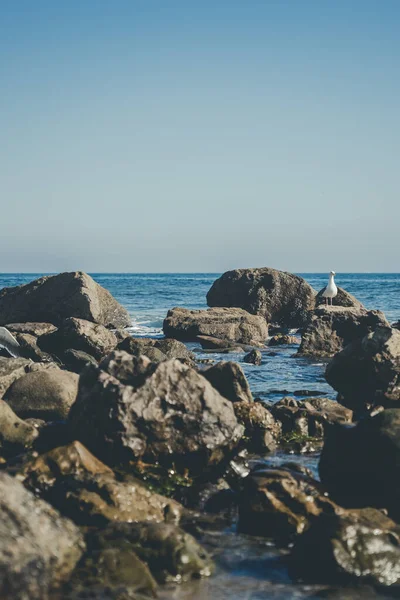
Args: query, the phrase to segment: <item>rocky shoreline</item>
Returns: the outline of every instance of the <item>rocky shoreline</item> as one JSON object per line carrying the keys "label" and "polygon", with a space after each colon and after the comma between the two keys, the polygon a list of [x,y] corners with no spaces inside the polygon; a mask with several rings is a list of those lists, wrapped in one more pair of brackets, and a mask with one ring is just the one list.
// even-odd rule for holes
{"label": "rocky shoreline", "polygon": [[[2,534],[0,538],[0,597],[6,599],[123,599],[236,597],[223,573],[231,571],[235,556],[258,565],[266,561],[257,577],[264,597],[289,598],[288,588],[271,587],[273,567],[267,567],[271,552],[297,588],[296,597],[333,597],[339,585],[343,598],[355,586],[367,586],[364,597],[379,597],[384,588],[400,595],[400,533],[397,486],[400,445],[400,331],[378,311],[367,311],[357,299],[341,289],[332,308],[321,306],[321,296],[299,277],[268,268],[230,271],[216,281],[207,295],[209,310],[170,309],[164,323],[165,339],[133,338],[126,330],[131,321],[127,311],[86,273],[65,273],[0,291],[0,323],[16,340],[18,357],[0,347],[0,502]],[[253,395],[241,366],[234,360],[236,352],[246,352],[245,362],[258,366],[272,346],[297,344],[302,336],[297,356],[327,359],[326,379],[338,394],[337,400],[312,395],[303,401],[290,396],[268,406]],[[292,459],[295,454],[322,450],[319,465],[320,481]],[[191,342],[224,356],[211,364],[200,363],[184,343]],[[278,450],[288,457],[278,468],[267,466],[261,457]]]}

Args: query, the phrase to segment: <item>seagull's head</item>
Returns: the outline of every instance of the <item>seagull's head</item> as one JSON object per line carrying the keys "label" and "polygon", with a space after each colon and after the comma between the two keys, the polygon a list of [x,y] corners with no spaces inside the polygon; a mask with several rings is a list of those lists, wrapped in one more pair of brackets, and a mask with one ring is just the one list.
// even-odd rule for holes
{"label": "seagull's head", "polygon": [[335,271],[331,271],[330,274],[331,276],[335,276],[336,275]]}

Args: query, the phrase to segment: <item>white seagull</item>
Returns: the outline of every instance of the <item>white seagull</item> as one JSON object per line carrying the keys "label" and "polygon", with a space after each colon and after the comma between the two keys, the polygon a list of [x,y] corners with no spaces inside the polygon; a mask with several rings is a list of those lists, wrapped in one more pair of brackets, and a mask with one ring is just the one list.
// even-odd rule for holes
{"label": "white seagull", "polygon": [[332,305],[333,298],[337,297],[338,289],[334,281],[334,278],[336,274],[333,270],[330,273],[329,282],[322,295],[326,300],[326,305],[328,305],[329,304],[329,300],[330,298],[330,305]]}
{"label": "white seagull", "polygon": [[15,358],[20,356],[20,346],[18,342],[10,332],[4,327],[0,327],[0,350],[4,348],[11,357]]}

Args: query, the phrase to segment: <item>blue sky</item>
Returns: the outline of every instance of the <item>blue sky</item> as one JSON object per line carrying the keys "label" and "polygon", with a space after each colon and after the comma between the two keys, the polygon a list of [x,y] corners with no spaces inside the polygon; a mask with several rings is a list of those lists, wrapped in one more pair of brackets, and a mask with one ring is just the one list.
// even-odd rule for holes
{"label": "blue sky", "polygon": [[400,1],[282,0],[268,1],[82,0],[78,1],[4,0],[0,4],[0,188],[1,208],[0,271],[195,271],[220,272],[234,267],[269,266],[297,272],[326,271],[399,271],[400,246],[399,226],[400,86]]}

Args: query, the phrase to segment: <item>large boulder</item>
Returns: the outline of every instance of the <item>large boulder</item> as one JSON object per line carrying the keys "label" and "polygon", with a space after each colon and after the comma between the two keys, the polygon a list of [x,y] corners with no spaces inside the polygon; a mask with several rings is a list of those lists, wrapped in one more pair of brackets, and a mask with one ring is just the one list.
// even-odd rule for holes
{"label": "large boulder", "polygon": [[58,325],[66,318],[75,317],[98,323],[108,327],[127,327],[131,322],[128,312],[113,297],[108,291],[98,284],[88,275],[82,272],[72,272],[51,276],[46,276],[24,285],[8,288],[3,288],[0,292],[0,325],[11,323],[36,322],[48,322]]}
{"label": "large boulder", "polygon": [[400,406],[400,331],[389,327],[379,327],[364,337],[349,344],[331,360],[326,369],[326,380],[340,394],[341,402],[353,410],[361,411],[367,407],[379,404],[386,407]]}
{"label": "large boulder", "polygon": [[253,314],[263,316],[268,323],[275,323],[290,327],[301,327],[308,321],[308,311],[314,308],[316,292],[303,278],[289,273],[270,268],[257,268],[255,269],[240,269],[227,272],[214,282],[207,295],[207,304],[212,307],[239,307]]}
{"label": "large boulder", "polygon": [[193,310],[177,307],[169,311],[163,325],[164,335],[184,341],[196,341],[198,336],[209,336],[250,345],[263,345],[268,336],[268,324],[262,317],[253,315],[239,308],[214,308],[206,310]]}
{"label": "large boulder", "polygon": [[66,350],[73,349],[87,353],[97,359],[100,359],[111,352],[116,346],[118,342],[117,338],[115,334],[102,325],[78,318],[72,317],[64,320],[57,330],[42,336],[38,340],[38,345],[45,351],[54,354],[60,358]]}
{"label": "large boulder", "polygon": [[83,537],[78,528],[70,521],[61,517],[57,511],[25,489],[21,483],[4,473],[0,473],[0,597],[5,600],[42,600],[48,597],[49,591],[64,582],[69,576],[82,554],[84,547]]}
{"label": "large boulder", "polygon": [[81,376],[78,396],[69,416],[70,425],[77,438],[108,464],[125,463],[141,460],[151,463],[155,462],[193,472],[202,472],[206,467],[216,465],[231,453],[238,443],[243,433],[243,427],[238,424],[231,402],[221,396],[203,376],[177,359],[153,364],[145,356],[137,357],[119,351],[113,353],[96,368],[88,366]]}
{"label": "large boulder", "polygon": [[[342,288],[337,287],[337,296],[332,299],[332,305],[336,306],[359,309],[360,310],[364,309],[363,305],[358,299],[348,292]],[[323,295],[326,288],[325,286],[323,289],[319,291],[316,297],[315,302],[316,307],[326,304],[326,300]]]}
{"label": "large boulder", "polygon": [[220,394],[232,402],[253,402],[253,397],[246,377],[240,365],[234,362],[220,361],[214,365],[203,370],[202,374]]}
{"label": "large boulder", "polygon": [[51,363],[33,363],[30,359],[22,358],[10,358],[0,357],[0,398],[2,398],[7,390],[13,383],[13,382],[31,372],[56,368],[56,366]]}
{"label": "large boulder", "polygon": [[28,373],[16,380],[8,389],[4,397],[7,402],[18,416],[22,418],[37,418],[47,420],[62,420],[67,418],[69,411],[77,396],[79,376],[75,373],[59,370],[61,369],[50,369]]}
{"label": "large boulder", "polygon": [[341,514],[324,514],[312,523],[310,528],[302,535],[296,539],[290,560],[291,566],[291,574],[305,582],[329,584],[369,583],[379,586],[392,586],[400,583],[400,527],[378,510],[370,509],[363,509],[354,511],[345,511]]}
{"label": "large boulder", "polygon": [[337,501],[347,507],[360,507],[371,506],[388,509],[391,516],[396,520],[400,520],[400,409],[387,409],[371,417],[360,420],[356,426],[350,427],[337,426],[329,429],[320,459],[319,468],[321,480]]}
{"label": "large boulder", "polygon": [[386,327],[390,325],[381,311],[367,311],[361,308],[347,308],[340,306],[327,306],[316,309],[313,313],[309,322],[303,331],[301,343],[297,356],[309,356],[330,357],[339,352],[350,343],[365,336],[381,326]]}

